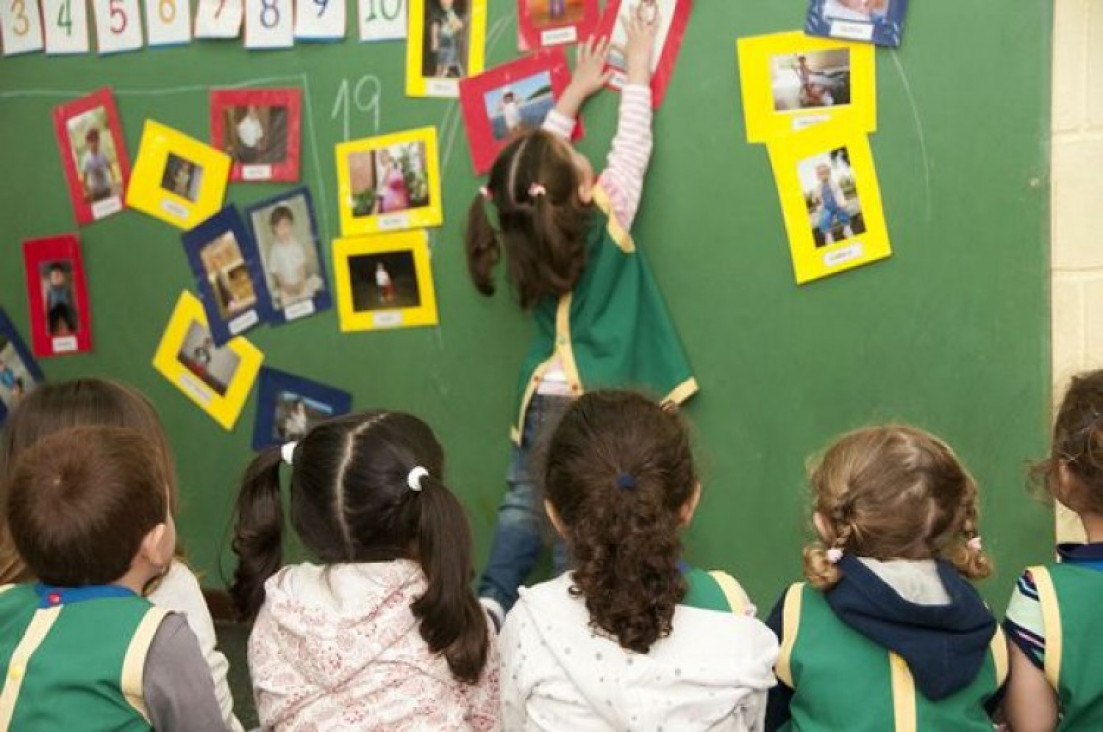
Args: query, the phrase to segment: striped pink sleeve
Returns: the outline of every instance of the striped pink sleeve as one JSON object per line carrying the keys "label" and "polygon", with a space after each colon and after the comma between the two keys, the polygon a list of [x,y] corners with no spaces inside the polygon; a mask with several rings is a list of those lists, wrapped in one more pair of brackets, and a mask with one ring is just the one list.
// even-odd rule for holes
{"label": "striped pink sleeve", "polygon": [[617,130],[608,159],[607,164],[598,181],[608,194],[615,214],[621,225],[627,230],[631,228],[640,203],[644,178],[648,165],[653,145],[651,91],[649,86],[633,84],[623,87]]}
{"label": "striped pink sleeve", "polygon": [[544,130],[568,142],[570,142],[576,123],[575,119],[564,114],[553,108],[546,117],[542,127]]}

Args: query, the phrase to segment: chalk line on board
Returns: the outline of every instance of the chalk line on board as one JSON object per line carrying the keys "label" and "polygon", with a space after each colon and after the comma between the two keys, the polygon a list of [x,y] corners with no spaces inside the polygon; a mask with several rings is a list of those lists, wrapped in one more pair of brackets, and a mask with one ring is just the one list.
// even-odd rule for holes
{"label": "chalk line on board", "polygon": [[924,129],[915,97],[910,82],[900,61],[896,50],[892,49],[890,54],[894,64],[903,83],[906,96],[909,102],[916,125],[924,169],[925,201],[926,205],[925,216],[927,222],[932,221],[932,204],[930,164]]}

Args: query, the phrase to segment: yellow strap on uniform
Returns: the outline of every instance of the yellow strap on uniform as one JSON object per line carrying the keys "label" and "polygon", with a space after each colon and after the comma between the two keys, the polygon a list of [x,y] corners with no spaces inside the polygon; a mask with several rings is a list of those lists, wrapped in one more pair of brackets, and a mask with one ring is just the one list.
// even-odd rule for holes
{"label": "yellow strap on uniform", "polygon": [[635,244],[629,232],[625,230],[613,211],[611,199],[606,191],[599,185],[595,185],[592,190],[593,199],[598,208],[608,216],[607,231],[620,250],[627,254],[635,251]]}
{"label": "yellow strap on uniform", "polygon": [[1042,613],[1045,642],[1044,673],[1051,686],[1056,690],[1059,684],[1062,655],[1062,631],[1060,613],[1055,588],[1050,574],[1047,568],[1040,566],[1028,567],[1034,581]]}
{"label": "yellow strap on uniform", "polygon": [[0,730],[9,730],[16,703],[30,659],[45,639],[61,612],[61,605],[48,608],[36,610],[22,638],[12,654],[2,682],[4,688],[0,694]]}
{"label": "yellow strap on uniform", "polygon": [[720,570],[713,570],[708,573],[717,583],[724,595],[733,614],[742,616],[746,614],[748,606],[746,593],[736,579],[727,573]]}
{"label": "yellow strap on uniform", "polygon": [[153,639],[162,622],[170,611],[153,605],[148,610],[134,633],[124,658],[121,676],[121,688],[127,701],[147,722],[151,721],[145,704],[143,688],[145,662]]}
{"label": "yellow strap on uniform", "polygon": [[917,710],[916,693],[914,680],[906,661],[895,653],[890,652],[889,657],[895,728],[895,732],[917,732]]}
{"label": "yellow strap on uniform", "polygon": [[791,656],[798,634],[804,583],[794,583],[788,589],[784,599],[782,621],[782,639],[775,668],[775,673],[779,680],[791,688],[795,689],[790,664]]}
{"label": "yellow strap on uniform", "polygon": [[1007,642],[1006,637],[1001,627],[997,623],[996,631],[990,644],[990,648],[993,660],[997,687],[1003,685],[1008,676],[1009,663]]}

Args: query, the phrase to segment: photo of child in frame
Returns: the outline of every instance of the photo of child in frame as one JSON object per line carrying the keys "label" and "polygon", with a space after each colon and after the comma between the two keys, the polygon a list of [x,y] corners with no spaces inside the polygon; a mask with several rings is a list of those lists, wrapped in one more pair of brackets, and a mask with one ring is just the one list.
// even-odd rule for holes
{"label": "photo of child in frame", "polygon": [[72,285],[73,264],[68,260],[52,260],[39,265],[39,271],[48,332],[51,337],[60,337],[75,334],[79,329],[79,320],[75,295]]}
{"label": "photo of child in frame", "polygon": [[847,21],[868,22],[883,21],[888,15],[892,0],[824,0],[823,11],[824,16],[831,19]]}
{"label": "photo of child in frame", "polygon": [[430,201],[426,147],[424,142],[399,143],[376,150],[352,152],[348,157],[353,217],[361,217],[394,213],[430,205]]}
{"label": "photo of child in frame", "polygon": [[274,410],[273,428],[271,438],[280,443],[301,440],[314,425],[332,416],[334,411],[331,406],[291,391],[282,391],[277,394]]}
{"label": "photo of child in frame", "polygon": [[798,163],[798,176],[807,208],[816,248],[830,246],[835,243],[865,233],[866,229],[860,201],[858,197],[855,178],[847,149],[842,147],[807,158]]}
{"label": "photo of child in frame", "polygon": [[239,244],[233,232],[227,231],[200,248],[199,253],[208,281],[214,293],[220,317],[224,320],[229,320],[239,313],[253,306],[257,302],[257,297],[250,274]]}
{"label": "photo of child in frame", "polygon": [[23,397],[36,386],[37,382],[23,361],[14,345],[4,332],[0,332],[0,401],[9,411],[19,403]]}
{"label": "photo of child in frame", "polygon": [[273,310],[282,310],[297,303],[313,299],[325,289],[316,243],[317,235],[313,228],[313,217],[306,198],[302,193],[277,200],[274,204],[250,211],[251,223],[271,296]]}
{"label": "photo of child in frame", "polygon": [[607,62],[610,67],[626,72],[626,63],[624,52],[627,36],[625,23],[632,13],[644,23],[659,23],[652,55],[651,70],[653,74],[662,60],[662,50],[665,46],[674,18],[678,0],[623,0],[620,9],[620,14],[613,27]]}
{"label": "photo of child in frame", "polygon": [[525,0],[525,9],[530,25],[535,28],[545,28],[550,26],[565,25],[582,21],[585,9],[583,0]]}
{"label": "photo of child in frame", "polygon": [[122,191],[122,175],[106,108],[99,106],[67,119],[66,126],[71,152],[75,162],[84,201],[91,204],[119,195]]}
{"label": "photo of child in frame", "polygon": [[194,203],[198,200],[202,176],[202,166],[169,152],[162,176],[161,188],[171,193],[189,200]]}
{"label": "photo of child in frame", "polygon": [[550,71],[544,71],[513,82],[484,94],[484,101],[487,117],[490,122],[494,140],[499,141],[504,140],[519,129],[540,127],[555,104],[551,75]]}
{"label": "photo of child in frame", "polygon": [[177,360],[194,375],[220,396],[225,396],[240,364],[240,357],[227,346],[215,347],[209,330],[198,321],[193,320],[189,326],[184,339],[177,354]]}
{"label": "photo of child in frame", "polygon": [[468,14],[468,0],[425,0],[425,15],[422,57],[422,75],[426,77],[451,78],[464,78],[466,74],[466,64],[468,49],[468,37],[470,21]]}
{"label": "photo of child in frame", "polygon": [[248,165],[277,164],[286,160],[288,152],[288,126],[289,112],[287,107],[282,105],[268,106],[249,105],[227,107],[222,110],[225,133],[225,151],[237,162]]}
{"label": "photo of child in frame", "polygon": [[349,257],[349,266],[353,307],[354,311],[388,310],[419,307],[421,303],[420,287],[417,278],[413,251],[398,251],[385,253],[356,255]]}
{"label": "photo of child in frame", "polygon": [[779,112],[847,105],[851,102],[850,50],[845,48],[794,54],[782,54],[771,58],[770,63],[774,109]]}

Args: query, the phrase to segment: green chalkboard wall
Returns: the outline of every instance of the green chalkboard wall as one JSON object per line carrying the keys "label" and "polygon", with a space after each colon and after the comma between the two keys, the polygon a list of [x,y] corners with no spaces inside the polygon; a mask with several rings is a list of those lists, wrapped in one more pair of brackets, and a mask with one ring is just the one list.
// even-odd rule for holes
{"label": "green chalkboard wall", "polygon": [[[805,3],[798,0],[697,0],[667,99],[656,117],[656,150],[635,232],[649,254],[703,387],[689,408],[705,478],[705,500],[687,540],[691,561],[730,569],[766,607],[798,572],[806,527],[805,457],[838,432],[873,421],[907,420],[942,434],[957,448],[983,485],[985,538],[1001,569],[983,591],[1000,605],[1018,568],[1047,556],[1050,514],[1025,496],[1023,464],[1044,451],[1049,395],[1047,280],[1048,115],[1051,1],[913,2],[902,49],[877,51],[879,130],[871,139],[895,253],[890,260],[799,288],[794,285],[781,216],[765,148],[744,143],[734,47],[737,36],[801,28]],[[460,236],[465,210],[476,187],[456,102],[405,98],[403,43],[364,45],[351,39],[339,44],[310,44],[286,51],[246,52],[236,40],[111,56],[0,58],[0,248],[0,303],[24,329],[27,311],[19,241],[75,228],[50,123],[51,107],[103,85],[114,86],[130,152],[135,153],[143,119],[153,118],[206,140],[208,90],[225,86],[300,86],[304,91],[303,181],[313,188],[325,241],[337,235],[333,146],[344,139],[432,124],[440,130],[446,225],[432,233],[433,266],[442,320],[439,328],[341,335],[333,312],[250,334],[270,365],[350,389],[358,406],[412,410],[435,426],[448,452],[450,483],[469,505],[481,559],[486,554],[509,455],[507,433],[516,374],[529,331],[527,321],[506,297],[482,299],[468,283]],[[95,353],[43,361],[50,380],[97,374],[134,383],[156,402],[178,456],[183,496],[180,531],[207,587],[218,587],[232,564],[226,536],[237,478],[251,455],[252,397],[233,433],[222,430],[151,369],[153,352],[180,290],[193,284],[176,229],[129,211],[81,230],[93,312]],[[490,65],[516,57],[515,2],[492,0],[487,42]],[[598,160],[612,135],[617,96],[606,92],[586,108],[587,138],[580,147]],[[274,194],[279,186],[233,184],[228,199],[242,206]]]}

